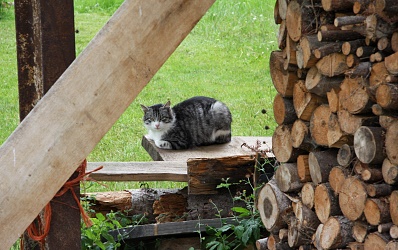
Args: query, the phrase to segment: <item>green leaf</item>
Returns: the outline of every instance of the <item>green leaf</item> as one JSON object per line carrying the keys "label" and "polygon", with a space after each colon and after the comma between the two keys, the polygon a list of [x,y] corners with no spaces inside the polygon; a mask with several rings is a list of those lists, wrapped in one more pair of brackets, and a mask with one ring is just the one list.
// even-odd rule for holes
{"label": "green leaf", "polygon": [[97,217],[99,221],[105,221],[106,220],[105,216],[101,213],[97,213],[96,215],[96,219]]}
{"label": "green leaf", "polygon": [[233,207],[231,210],[235,212],[240,214],[240,216],[247,217],[245,216],[250,216],[251,214],[251,213],[248,209],[241,207]]}

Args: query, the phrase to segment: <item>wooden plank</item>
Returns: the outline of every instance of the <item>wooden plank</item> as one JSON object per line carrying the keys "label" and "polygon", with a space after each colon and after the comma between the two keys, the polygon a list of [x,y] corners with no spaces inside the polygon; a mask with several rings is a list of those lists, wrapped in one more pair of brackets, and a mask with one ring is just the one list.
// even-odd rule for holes
{"label": "wooden plank", "polygon": [[188,181],[187,170],[187,163],[178,161],[154,161],[150,162],[89,162],[87,166],[87,171],[91,171],[103,165],[103,168],[90,174],[90,177],[98,181],[165,181],[186,182]]}
{"label": "wooden plank", "polygon": [[[218,158],[232,156],[253,155],[257,154],[255,152],[246,147],[242,146],[245,142],[249,146],[255,146],[257,141],[258,141],[262,144],[260,150],[272,149],[272,137],[253,137],[237,136],[233,136],[230,143],[215,145],[206,146],[185,150],[171,150],[161,149],[156,146],[153,141],[144,136],[142,139],[142,145],[154,161],[186,161],[191,158]],[[268,154],[267,153],[268,157],[273,157],[273,154]]]}
{"label": "wooden plank", "polygon": [[64,73],[7,140],[0,149],[1,180],[0,185],[0,240],[4,249],[9,249],[41,210],[52,198],[134,99],[212,4],[214,0],[193,1],[177,0],[158,1],[154,0],[126,0],[88,46]]}
{"label": "wooden plank", "polygon": [[206,232],[206,226],[216,227],[219,228],[223,226],[223,222],[230,224],[238,224],[234,218],[218,218],[216,219],[211,219],[195,220],[179,222],[170,222],[166,223],[154,224],[141,225],[114,230],[109,232],[116,240],[118,235],[122,235],[124,240],[139,239],[154,237],[165,236],[173,236],[183,234],[189,234],[201,232]]}

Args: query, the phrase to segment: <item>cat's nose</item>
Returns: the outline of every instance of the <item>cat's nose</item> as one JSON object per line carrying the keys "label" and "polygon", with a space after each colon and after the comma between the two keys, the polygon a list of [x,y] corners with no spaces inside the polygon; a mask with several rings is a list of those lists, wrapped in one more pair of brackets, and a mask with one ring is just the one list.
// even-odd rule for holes
{"label": "cat's nose", "polygon": [[160,125],[161,124],[155,124],[156,129],[158,129]]}

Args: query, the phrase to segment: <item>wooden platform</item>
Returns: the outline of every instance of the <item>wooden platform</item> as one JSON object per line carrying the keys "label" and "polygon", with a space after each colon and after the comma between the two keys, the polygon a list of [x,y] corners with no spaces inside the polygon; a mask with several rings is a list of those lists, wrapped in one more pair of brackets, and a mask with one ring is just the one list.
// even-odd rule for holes
{"label": "wooden platform", "polygon": [[[153,141],[144,136],[142,139],[142,145],[152,158],[155,161],[181,161],[185,162],[191,158],[218,158],[234,156],[249,155],[255,155],[256,153],[246,147],[242,146],[245,143],[250,146],[256,146],[257,141],[261,142],[261,150],[272,149],[272,137],[254,137],[234,136],[230,143],[215,145],[199,147],[187,150],[169,150],[161,149],[156,146]],[[268,157],[273,157],[273,155],[269,153]]]}

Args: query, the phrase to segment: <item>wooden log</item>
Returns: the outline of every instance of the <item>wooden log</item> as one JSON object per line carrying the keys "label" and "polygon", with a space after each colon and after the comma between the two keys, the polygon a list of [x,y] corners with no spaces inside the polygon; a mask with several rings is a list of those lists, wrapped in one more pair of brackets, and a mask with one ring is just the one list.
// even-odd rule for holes
{"label": "wooden log", "polygon": [[390,213],[393,224],[398,226],[398,190],[395,190],[391,193],[390,198]]}
{"label": "wooden log", "polygon": [[366,78],[368,77],[371,71],[371,63],[367,61],[363,62],[360,62],[352,68],[347,70],[345,73],[345,75],[350,77],[351,78],[361,77]]}
{"label": "wooden log", "polygon": [[398,52],[398,32],[396,31],[392,34],[391,41],[391,47],[394,52]]}
{"label": "wooden log", "polygon": [[362,61],[354,54],[349,54],[348,56],[347,54],[346,63],[349,68],[350,68],[354,67],[360,63]]}
{"label": "wooden log", "polygon": [[278,47],[278,48],[282,50],[285,49],[286,46],[287,36],[286,21],[284,20],[282,20],[279,26],[279,30],[277,39]]}
{"label": "wooden log", "polygon": [[296,248],[301,245],[306,244],[310,244],[312,240],[304,236],[308,236],[308,234],[304,234],[304,233],[300,223],[296,217],[292,216],[291,215],[288,225],[289,225],[288,230],[288,244],[290,248]]}
{"label": "wooden log", "polygon": [[353,40],[345,41],[342,45],[342,53],[347,56],[350,54],[354,54],[356,52],[357,48],[362,47],[360,46],[365,46],[365,39],[356,39],[358,40]]}
{"label": "wooden log", "polygon": [[398,85],[394,84],[389,84],[385,83],[387,84],[381,84],[377,89],[376,94],[377,104],[379,104],[382,108],[390,110],[397,110],[398,108]]}
{"label": "wooden log", "polygon": [[329,126],[328,128],[329,119],[331,114],[329,106],[325,104],[321,105],[315,109],[311,117],[310,124],[310,132],[312,137],[317,144],[321,146],[328,146],[328,135],[327,137]]}
{"label": "wooden log", "polygon": [[287,196],[271,181],[262,188],[258,194],[258,198],[257,205],[260,216],[265,227],[268,231],[273,232],[277,232],[281,229],[286,227],[286,223],[282,217],[286,215],[292,209],[291,202]]}
{"label": "wooden log", "polygon": [[384,83],[386,83],[386,77],[388,74],[388,72],[383,61],[379,63],[373,63],[370,71],[369,82],[369,86],[372,87],[377,87]]}
{"label": "wooden log", "polygon": [[398,76],[391,75],[387,75],[385,80],[386,80],[387,83],[397,83],[398,81]]}
{"label": "wooden log", "polygon": [[358,48],[357,48],[356,52],[356,56],[360,58],[369,58],[371,54],[375,53],[376,52],[376,48],[373,46],[362,46]]}
{"label": "wooden log", "polygon": [[[279,0],[277,1],[278,5],[278,12],[282,20],[285,20],[286,19],[287,7],[288,1],[286,0]],[[276,5],[275,8],[277,7]]]}
{"label": "wooden log", "polygon": [[385,57],[385,65],[389,73],[393,75],[398,75],[398,64],[397,59],[398,61],[398,52],[395,52],[395,53],[389,56]]}
{"label": "wooden log", "polygon": [[[373,104],[372,107],[372,113],[378,116],[384,116],[389,117],[392,119],[398,117],[398,112],[397,112],[394,110],[388,110],[384,109],[378,104]],[[379,121],[380,125],[384,128],[386,129],[390,124],[388,124],[386,123],[387,126],[383,126],[382,123],[383,122],[380,122],[381,119],[379,119]],[[390,123],[389,121],[388,123]]]}
{"label": "wooden log", "polygon": [[341,75],[345,72],[348,68],[346,61],[346,56],[340,53],[333,53],[329,55],[328,55],[321,59],[316,63],[316,67],[317,67],[319,72],[323,75],[331,77]]}
{"label": "wooden log", "polygon": [[308,182],[303,185],[301,192],[302,203],[308,207],[308,208],[312,209],[314,206],[315,187],[315,184],[311,182]]}
{"label": "wooden log", "polygon": [[309,161],[310,172],[311,174],[311,178],[314,184],[324,183],[328,181],[329,173],[332,168],[338,164],[337,161],[337,149],[327,149],[329,150],[314,152],[310,152],[308,161]]}
{"label": "wooden log", "polygon": [[365,240],[368,233],[372,232],[375,230],[374,226],[372,226],[363,221],[359,220],[353,223],[352,232],[353,238],[358,242],[363,243]]}
{"label": "wooden log", "polygon": [[387,200],[382,198],[368,198],[365,204],[364,214],[367,222],[371,225],[377,226],[377,225],[390,222],[391,218],[389,210],[389,204]]}
{"label": "wooden log", "polygon": [[373,63],[380,62],[384,61],[384,58],[389,54],[386,54],[386,53],[382,51],[377,51],[379,52],[376,52],[370,56],[370,62],[375,62]]}
{"label": "wooden log", "polygon": [[385,250],[393,250],[398,249],[398,241],[389,241],[385,247]]}
{"label": "wooden log", "polygon": [[293,148],[291,140],[291,125],[281,125],[276,128],[272,138],[272,147],[274,154],[276,158],[279,162],[295,162],[300,154],[302,154],[305,152],[302,150],[297,148]]}
{"label": "wooden log", "polygon": [[369,166],[369,167],[364,169],[361,173],[361,178],[366,182],[371,183],[375,183],[383,180],[382,172],[380,168],[378,166],[374,167],[375,166]]}
{"label": "wooden log", "polygon": [[270,63],[269,65],[271,78],[274,86],[278,93],[279,93],[284,97],[292,97],[293,95],[293,89],[294,85],[298,79],[297,75],[295,71],[285,70],[283,67],[283,62],[281,67],[280,61],[284,61],[281,51],[272,51],[270,57]]}
{"label": "wooden log", "polygon": [[351,146],[347,144],[343,144],[339,149],[337,156],[337,161],[340,166],[344,167],[348,167],[352,162],[354,158],[354,148]]}
{"label": "wooden log", "polygon": [[332,43],[328,43],[313,50],[313,56],[314,54],[315,58],[320,59],[324,57],[333,53],[340,53],[341,51],[342,46],[342,42],[334,42]]}
{"label": "wooden log", "polygon": [[353,3],[352,1],[336,0],[322,0],[322,6],[325,11],[345,11],[348,9],[352,9]]}
{"label": "wooden log", "polygon": [[322,232],[324,225],[325,224],[319,224],[319,225],[315,233],[312,238],[313,244],[314,245],[316,249],[323,249],[321,245],[321,238]]}
{"label": "wooden log", "polygon": [[391,36],[395,30],[395,25],[387,22],[382,19],[379,15],[375,14],[372,14],[367,16],[365,21],[366,29],[366,38],[372,41],[375,41],[383,37],[387,36]]}
{"label": "wooden log", "polygon": [[297,64],[299,68],[310,68],[315,65],[319,58],[315,57],[313,51],[318,48],[322,46],[324,44],[321,42],[319,42],[316,35],[306,35],[301,37],[297,47],[296,56],[297,60]]}
{"label": "wooden log", "polygon": [[285,59],[283,68],[287,71],[290,66],[291,65],[297,65],[296,50],[297,52],[297,42],[293,41],[290,37],[291,36],[287,36],[286,39],[286,45],[284,49],[283,50],[283,54]]}
{"label": "wooden log", "polygon": [[[187,161],[188,175],[188,186],[189,194],[217,194],[219,190],[217,186],[223,182],[223,179],[228,178],[231,183],[236,183],[250,175],[254,172],[255,160],[252,156],[248,155],[249,156],[236,156],[217,158],[192,158]],[[213,173],[210,175],[207,173]]]}
{"label": "wooden log", "polygon": [[369,113],[373,104],[363,83],[363,78],[355,78],[351,79],[346,77],[342,83],[340,87],[339,97],[340,103],[344,109],[348,111],[353,114]]}
{"label": "wooden log", "polygon": [[287,124],[292,124],[297,118],[297,116],[294,109],[293,100],[288,98],[284,98],[281,94],[278,93],[274,98],[273,107],[274,118],[278,125]]}
{"label": "wooden log", "polygon": [[390,239],[387,235],[378,233],[379,232],[376,232],[368,234],[364,242],[364,250],[384,250],[387,244]]}
{"label": "wooden log", "polygon": [[378,126],[379,124],[379,120],[377,116],[367,115],[355,115],[351,114],[346,110],[338,110],[337,114],[341,130],[346,133],[349,134],[354,135],[357,130],[362,126]]}
{"label": "wooden log", "polygon": [[264,239],[260,239],[256,240],[256,249],[259,250],[267,250],[268,248],[267,249],[267,244],[268,238],[262,238]]}
{"label": "wooden log", "polygon": [[385,51],[389,53],[393,52],[391,45],[390,38],[386,36],[381,38],[377,41],[377,49],[380,51]]}
{"label": "wooden log", "polygon": [[326,31],[318,31],[317,35],[318,39],[318,41],[327,42],[346,41],[361,39],[363,39],[363,35],[355,31],[351,30],[330,30]]}
{"label": "wooden log", "polygon": [[[0,204],[7,205],[7,209],[3,208],[0,220],[4,226],[0,232],[0,241],[7,250],[11,246],[76,169],[129,105],[212,4],[213,0],[197,2],[189,2],[179,1],[156,4],[152,1],[126,1],[83,52],[56,82],[52,88],[1,147],[0,160],[4,173],[8,173],[0,187],[2,195]],[[38,130],[41,124],[46,124],[46,130]],[[21,183],[20,188],[15,188],[15,182]],[[26,191],[38,192],[39,196]],[[18,222],[11,219],[18,217]],[[159,22],[163,25],[152,25]]]}
{"label": "wooden log", "polygon": [[354,148],[356,155],[361,162],[369,164],[381,164],[386,156],[384,149],[385,133],[384,129],[380,127],[372,127],[362,126],[354,133]]}
{"label": "wooden log", "polygon": [[281,191],[286,192],[292,192],[300,190],[302,188],[303,184],[300,180],[298,175],[297,164],[295,163],[282,163],[282,164],[278,166],[278,168],[275,173],[275,177],[277,184]]}
{"label": "wooden log", "polygon": [[308,155],[299,155],[297,159],[297,170],[300,181],[300,182],[304,183],[309,182],[311,181],[311,177],[309,169],[308,159]]}
{"label": "wooden log", "polygon": [[331,216],[342,215],[342,213],[340,209],[338,201],[338,197],[333,191],[329,183],[322,183],[317,186],[315,190],[315,196],[314,200],[315,210],[317,217],[321,222],[322,223],[326,223],[329,217]]}
{"label": "wooden log", "polygon": [[393,224],[392,224],[389,229],[389,233],[391,237],[391,238],[396,239],[398,238],[398,226]]}
{"label": "wooden log", "polygon": [[382,11],[389,12],[398,12],[398,5],[396,1],[390,0],[375,0],[375,7],[377,12],[384,12]]}
{"label": "wooden log", "polygon": [[349,174],[348,170],[347,169],[340,166],[337,166],[333,167],[329,174],[329,183],[335,194],[337,194],[341,192],[342,186],[346,178],[348,178]]}
{"label": "wooden log", "polygon": [[283,228],[285,229],[280,229],[278,234],[278,238],[279,236],[280,241],[285,242],[288,240],[288,231],[290,230]]}
{"label": "wooden log", "polygon": [[339,194],[339,204],[344,216],[348,218],[349,220],[354,221],[358,219],[363,213],[365,207],[365,203],[367,199],[366,186],[363,182],[356,177],[352,176],[347,178],[344,182],[342,186],[341,191]]}
{"label": "wooden log", "polygon": [[336,113],[341,109],[340,100],[339,102],[339,97],[340,87],[337,89],[332,89],[328,92],[327,93],[327,99],[330,109],[332,113]]}
{"label": "wooden log", "polygon": [[393,188],[392,186],[386,183],[382,183],[378,184],[372,183],[374,184],[368,184],[366,189],[369,196],[370,197],[380,197],[387,196],[392,193]]}
{"label": "wooden log", "polygon": [[392,164],[390,160],[387,158],[385,158],[382,164],[382,173],[384,182],[385,182],[390,185],[393,185],[397,183],[398,181],[398,167],[396,164]]}
{"label": "wooden log", "polygon": [[339,76],[333,77],[329,77],[325,76],[318,72],[318,71],[317,67],[313,66],[315,67],[311,67],[307,74],[305,82],[306,89],[310,92],[319,96],[321,96],[325,97],[330,90],[334,89],[339,89],[340,85],[344,78]]}
{"label": "wooden log", "polygon": [[347,249],[354,250],[363,250],[364,248],[364,243],[356,242],[349,242],[347,246],[349,248]]}
{"label": "wooden log", "polygon": [[398,121],[393,121],[389,127],[388,126],[387,131],[385,135],[385,150],[388,158],[391,162],[393,164],[398,165],[398,144],[396,143],[398,139],[398,132],[397,134],[398,128]]}
{"label": "wooden log", "polygon": [[364,16],[354,15],[356,16],[346,16],[336,17],[334,21],[334,25],[337,27],[341,27],[347,25],[361,24],[365,21],[366,17]]}
{"label": "wooden log", "polygon": [[290,247],[297,247],[301,245],[307,245],[311,243],[311,238],[320,223],[315,213],[301,202],[293,202],[293,211],[295,215],[291,217],[291,222],[294,222],[289,225],[288,238],[288,242]]}
{"label": "wooden log", "polygon": [[296,113],[298,118],[305,121],[310,121],[312,114],[317,107],[321,104],[326,102],[327,101],[323,98],[309,92],[308,91],[305,86],[304,82],[300,80],[297,83],[294,87],[293,92],[293,102]]}
{"label": "wooden log", "polygon": [[345,144],[352,144],[353,140],[353,136],[349,134],[342,131],[337,115],[333,113],[331,113],[329,118],[327,135],[328,145],[329,147],[338,148],[339,148]]}
{"label": "wooden log", "polygon": [[311,136],[309,127],[309,123],[299,119],[297,119],[292,126],[291,135],[292,146],[295,148],[299,148],[308,151],[312,151],[318,147],[318,146],[314,141]]}
{"label": "wooden log", "polygon": [[352,226],[352,222],[346,218],[342,216],[334,216],[336,217],[331,217],[325,222],[321,233],[320,240],[320,246],[324,249],[328,249],[341,248],[346,246],[350,242],[354,240],[351,234]]}
{"label": "wooden log", "polygon": [[384,115],[379,116],[379,122],[380,126],[387,130],[390,125],[394,123],[394,122],[398,120],[398,115],[393,114],[395,115],[394,116],[390,116]]}
{"label": "wooden log", "polygon": [[365,11],[368,7],[368,5],[370,2],[370,0],[356,0],[355,2],[354,0],[353,10],[354,14],[358,14]]}
{"label": "wooden log", "polygon": [[390,228],[394,225],[393,224],[392,222],[386,222],[388,223],[379,224],[377,227],[377,232],[382,233],[380,234],[388,233],[390,232]]}
{"label": "wooden log", "polygon": [[297,1],[293,0],[288,3],[286,17],[286,24],[288,33],[292,40],[296,42],[300,39],[303,34],[308,34],[316,29],[316,22],[313,21],[317,18],[316,17],[312,8],[310,1],[302,1],[301,6]]}

